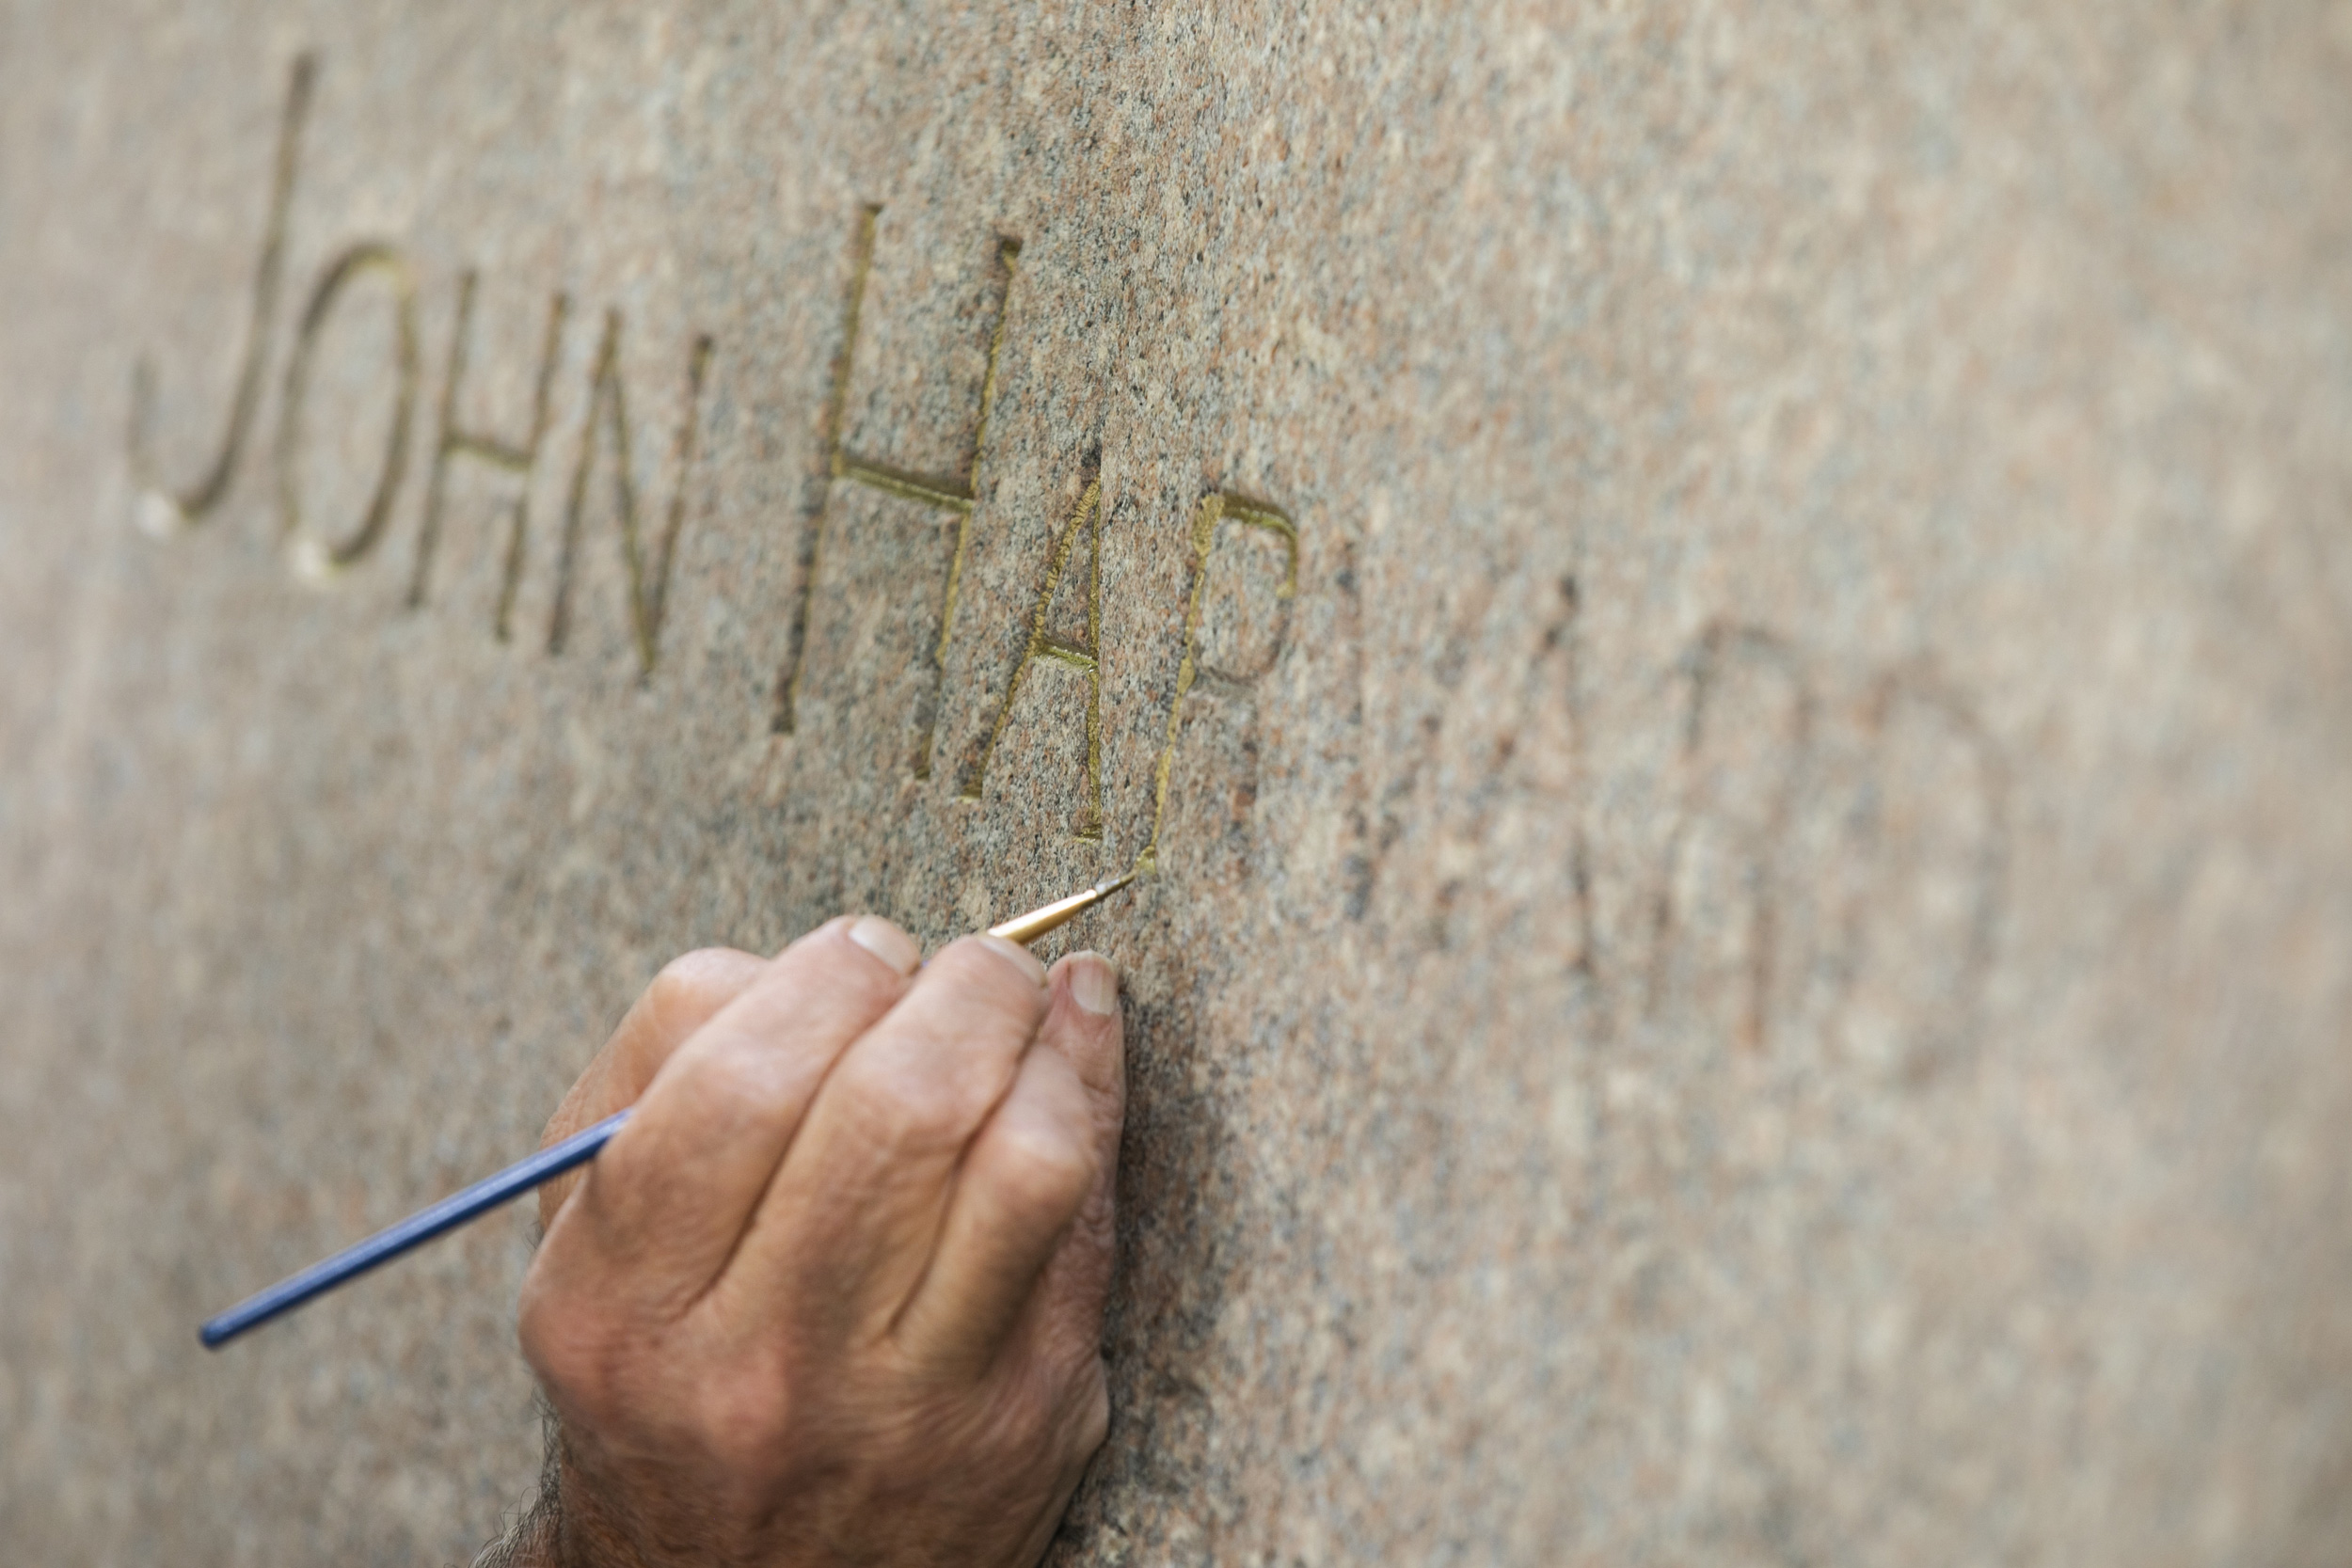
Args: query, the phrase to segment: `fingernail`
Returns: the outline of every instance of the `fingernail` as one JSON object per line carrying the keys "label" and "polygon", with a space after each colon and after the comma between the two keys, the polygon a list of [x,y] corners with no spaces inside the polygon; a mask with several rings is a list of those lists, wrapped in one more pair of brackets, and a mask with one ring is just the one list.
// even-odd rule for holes
{"label": "fingernail", "polygon": [[1108,1016],[1118,1011],[1118,974],[1107,960],[1093,953],[1081,953],[1071,959],[1070,992],[1082,1010],[1099,1016]]}
{"label": "fingernail", "polygon": [[1024,946],[1007,939],[982,933],[978,939],[986,947],[1017,966],[1033,984],[1042,986],[1047,978],[1044,965]]}
{"label": "fingernail", "polygon": [[881,917],[866,914],[851,924],[848,933],[850,940],[882,960],[903,977],[913,973],[921,960],[920,949],[911,937],[894,924]]}

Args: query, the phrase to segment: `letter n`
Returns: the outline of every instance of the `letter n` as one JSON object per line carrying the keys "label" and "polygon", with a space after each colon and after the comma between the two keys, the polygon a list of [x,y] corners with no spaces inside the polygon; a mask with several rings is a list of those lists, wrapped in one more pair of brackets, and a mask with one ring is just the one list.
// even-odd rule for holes
{"label": "letter n", "polygon": [[622,314],[614,309],[607,313],[605,328],[596,357],[587,416],[566,503],[548,644],[549,654],[561,654],[567,641],[576,562],[589,481],[600,451],[609,449],[614,471],[631,632],[644,675],[655,666],[674,553],[684,519],[687,495],[697,448],[702,388],[713,345],[707,334],[696,337],[689,356],[685,402],[674,445],[675,488],[659,537],[649,542],[644,535],[631,463],[631,434],[621,371]]}

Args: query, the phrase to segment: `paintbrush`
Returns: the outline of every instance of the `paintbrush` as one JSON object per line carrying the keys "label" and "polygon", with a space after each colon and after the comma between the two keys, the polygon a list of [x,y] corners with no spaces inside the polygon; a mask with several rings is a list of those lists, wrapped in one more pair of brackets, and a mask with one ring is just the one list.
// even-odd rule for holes
{"label": "paintbrush", "polygon": [[[631,1110],[625,1109],[286,1278],[201,1324],[199,1338],[214,1350],[237,1337],[590,1161],[630,1117]],[[989,934],[1025,944],[1035,941],[1136,879],[1137,871],[1131,871],[988,929]]]}

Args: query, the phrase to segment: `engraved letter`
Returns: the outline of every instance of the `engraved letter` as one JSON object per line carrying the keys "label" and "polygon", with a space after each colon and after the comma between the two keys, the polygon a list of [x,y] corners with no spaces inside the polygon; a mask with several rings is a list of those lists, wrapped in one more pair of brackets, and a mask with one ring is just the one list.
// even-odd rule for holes
{"label": "engraved letter", "polygon": [[[1073,835],[1081,841],[1099,842],[1103,832],[1100,770],[1100,589],[1101,485],[1099,478],[1089,482],[1053,548],[1044,583],[1036,603],[1029,637],[987,738],[960,792],[968,800],[982,798],[987,767],[1008,724],[1026,673],[1038,658],[1051,659],[1080,671],[1088,680],[1084,799]],[[1089,528],[1085,642],[1081,645],[1048,635],[1047,626],[1057,592],[1081,529]]]}
{"label": "engraved letter", "polygon": [[469,456],[521,479],[516,494],[506,506],[507,531],[501,584],[494,619],[494,633],[501,641],[509,640],[511,616],[525,560],[530,482],[548,428],[552,380],[569,302],[561,292],[551,296],[528,436],[522,445],[510,444],[488,433],[462,428],[457,423],[458,403],[466,372],[477,276],[469,269],[461,277],[438,419],[438,431],[427,489],[408,602],[415,609],[426,600],[432,561],[439,536],[449,467],[453,456]]}
{"label": "engraved letter", "polygon": [[1724,1037],[1751,1052],[1765,1044],[1782,942],[1778,859],[1810,742],[1812,697],[1791,651],[1767,631],[1720,625],[1708,629],[1687,663],[1690,695],[1682,748],[1680,813],[1668,840],[1654,920],[1648,1006],[1654,1017],[1670,1000],[1694,1006]]}
{"label": "engraved letter", "polygon": [[789,633],[786,663],[779,677],[773,730],[780,735],[795,732],[815,584],[821,563],[832,480],[847,480],[957,516],[937,637],[927,654],[926,681],[917,702],[911,763],[914,778],[930,778],[945,653],[951,636],[961,571],[967,553],[976,486],[993,398],[1012,279],[1020,247],[1018,241],[999,239],[996,253],[1000,281],[995,320],[990,338],[972,445],[962,479],[922,474],[847,451],[843,442],[846,405],[866,286],[870,275],[880,207],[862,209],[851,282],[845,309],[841,347],[834,359],[822,440],[827,484],[803,537],[800,593]]}
{"label": "engraved letter", "polygon": [[[1214,493],[1200,502],[1193,520],[1183,652],[1165,744],[1153,770],[1153,801],[1150,835],[1136,863],[1146,871],[1156,870],[1173,762],[1188,699],[1197,685],[1212,695],[1245,695],[1279,657],[1287,633],[1289,610],[1298,584],[1299,543],[1296,526],[1280,511],[1228,493]],[[1285,550],[1287,570],[1275,594],[1281,603],[1282,618],[1271,656],[1261,668],[1247,674],[1210,668],[1200,658],[1200,635],[1204,592],[1221,524],[1228,523],[1275,533]]]}
{"label": "engraved letter", "polygon": [[[281,532],[293,547],[297,569],[315,579],[327,577],[365,557],[381,534],[395,500],[405,463],[417,373],[413,273],[399,250],[382,244],[360,244],[342,253],[321,277],[303,314],[286,373],[277,449]],[[313,353],[326,321],[346,286],[371,271],[386,274],[393,291],[396,338],[395,403],[385,455],[367,508],[357,530],[338,543],[306,531],[300,514],[302,417]]]}
{"label": "engraved letter", "polygon": [[630,623],[643,673],[649,674],[655,665],[671,565],[684,518],[688,488],[696,451],[702,387],[713,344],[709,336],[697,336],[690,353],[685,404],[675,443],[675,485],[665,523],[649,559],[640,531],[636,491],[631,470],[631,436],[620,369],[621,313],[610,309],[595,364],[590,402],[566,506],[548,646],[550,654],[561,654],[568,632],[570,593],[588,483],[603,434],[611,437],[618,493],[620,531],[627,574]]}
{"label": "engraved letter", "polygon": [[224,499],[230,487],[257,406],[282,271],[285,232],[296,169],[300,133],[308,112],[315,72],[315,57],[305,53],[294,61],[281,121],[262,244],[254,277],[252,301],[228,423],[213,463],[189,489],[172,491],[156,476],[149,443],[154,398],[152,364],[143,356],[134,367],[128,456],[131,477],[139,493],[139,521],[147,531],[161,537],[199,521]]}

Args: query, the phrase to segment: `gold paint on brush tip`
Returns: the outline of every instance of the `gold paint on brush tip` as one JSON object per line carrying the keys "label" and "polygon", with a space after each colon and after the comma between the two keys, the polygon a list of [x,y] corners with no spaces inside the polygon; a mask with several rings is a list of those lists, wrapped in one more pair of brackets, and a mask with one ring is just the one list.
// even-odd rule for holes
{"label": "gold paint on brush tip", "polygon": [[1136,879],[1140,867],[1099,882],[1090,888],[990,928],[987,934],[1025,944],[1032,942]]}

